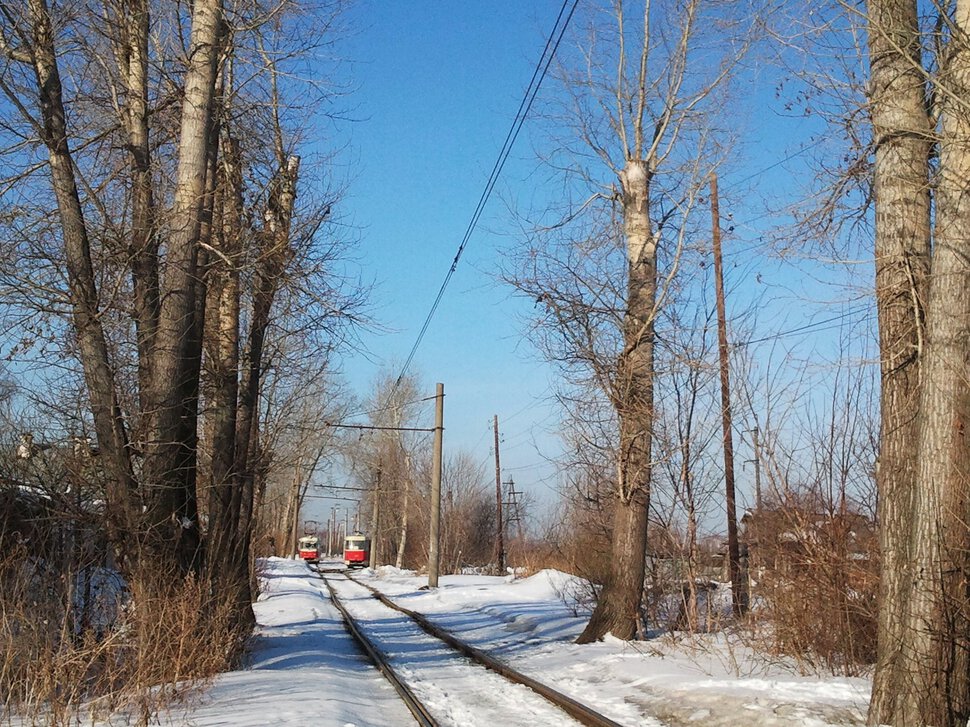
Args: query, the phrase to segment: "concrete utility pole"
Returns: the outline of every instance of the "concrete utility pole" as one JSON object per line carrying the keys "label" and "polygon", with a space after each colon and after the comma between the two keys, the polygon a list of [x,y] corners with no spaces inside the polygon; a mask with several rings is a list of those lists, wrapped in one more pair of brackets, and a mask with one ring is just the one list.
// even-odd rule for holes
{"label": "concrete utility pole", "polygon": [[376,482],[372,507],[371,530],[371,543],[369,563],[369,568],[375,568],[378,562],[379,526],[381,486],[382,472],[379,467],[376,473]]}
{"label": "concrete utility pole", "polygon": [[734,612],[739,617],[747,611],[747,588],[742,579],[737,525],[732,432],[732,418],[730,400],[729,369],[729,353],[726,326],[726,318],[719,217],[717,177],[712,175],[710,185],[712,220],[712,234],[718,330],[722,415],[723,450],[727,519],[729,568],[732,591]]}
{"label": "concrete utility pole", "polygon": [[495,551],[496,565],[499,576],[505,573],[504,529],[502,490],[500,459],[498,417],[496,413],[493,420],[494,433],[495,476],[496,490],[496,540]]}
{"label": "concrete utility pole", "polygon": [[332,556],[336,549],[340,544],[338,537],[339,528],[338,517],[338,510],[337,506],[332,506],[332,527],[330,535],[331,536],[328,540],[328,555]]}
{"label": "concrete utility pole", "polygon": [[444,384],[437,382],[435,400],[435,420],[432,469],[432,479],[429,556],[428,571],[428,588],[438,588],[439,568],[439,549],[440,527],[443,430]]}

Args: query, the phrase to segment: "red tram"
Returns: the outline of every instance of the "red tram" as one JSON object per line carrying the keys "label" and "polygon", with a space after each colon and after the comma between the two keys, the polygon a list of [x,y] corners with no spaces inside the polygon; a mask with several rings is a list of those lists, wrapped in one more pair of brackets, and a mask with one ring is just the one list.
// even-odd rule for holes
{"label": "red tram", "polygon": [[344,562],[347,567],[365,567],[369,564],[371,540],[361,533],[356,533],[346,536],[344,543]]}
{"label": "red tram", "polygon": [[298,542],[298,549],[299,557],[308,563],[317,563],[319,559],[320,554],[318,537],[314,535],[307,535],[300,538]]}

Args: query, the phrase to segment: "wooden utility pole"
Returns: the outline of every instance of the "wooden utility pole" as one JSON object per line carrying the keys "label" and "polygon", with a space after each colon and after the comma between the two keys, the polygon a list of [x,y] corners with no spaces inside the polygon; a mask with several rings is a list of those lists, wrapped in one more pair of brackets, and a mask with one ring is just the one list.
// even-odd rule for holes
{"label": "wooden utility pole", "polygon": [[729,366],[729,355],[726,326],[726,319],[719,217],[717,174],[711,176],[710,187],[712,219],[712,234],[718,330],[718,342],[720,369],[724,470],[727,518],[729,568],[732,591],[733,608],[736,615],[741,616],[746,612],[748,603],[746,584],[742,583],[740,553],[737,526],[732,430],[732,419],[730,401]]}
{"label": "wooden utility pole", "polygon": [[498,418],[496,413],[493,420],[494,428],[495,481],[496,485],[496,537],[495,554],[497,571],[499,575],[505,574],[505,566],[504,529],[501,473],[500,462],[499,437]]}
{"label": "wooden utility pole", "polygon": [[435,419],[433,453],[429,555],[428,572],[428,588],[434,588],[438,587],[439,567],[439,549],[440,527],[443,426],[444,387],[442,383],[437,383],[435,399]]}

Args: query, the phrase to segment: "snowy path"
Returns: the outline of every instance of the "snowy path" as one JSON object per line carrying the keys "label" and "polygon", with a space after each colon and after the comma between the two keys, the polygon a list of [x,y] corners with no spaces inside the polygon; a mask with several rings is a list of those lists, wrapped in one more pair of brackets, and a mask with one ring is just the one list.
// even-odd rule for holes
{"label": "snowy path", "polygon": [[324,593],[325,587],[301,562],[273,559],[263,579],[263,592],[255,608],[259,629],[250,669],[221,675],[194,710],[169,714],[162,724],[201,727],[402,727],[413,725],[414,719],[389,684],[359,651],[359,647],[345,631],[340,616]]}
{"label": "snowy path", "polygon": [[396,670],[443,725],[467,726],[536,727],[565,727],[578,724],[567,715],[527,688],[514,684],[457,654],[437,639],[428,635],[409,619],[377,601],[363,587],[346,580],[334,578],[331,582],[339,597],[370,639],[374,639],[389,658]]}

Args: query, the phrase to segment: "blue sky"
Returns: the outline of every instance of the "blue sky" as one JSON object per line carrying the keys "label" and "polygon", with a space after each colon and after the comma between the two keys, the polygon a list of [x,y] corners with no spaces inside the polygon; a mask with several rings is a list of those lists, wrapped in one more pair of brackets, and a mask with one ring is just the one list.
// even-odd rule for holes
{"label": "blue sky", "polygon": [[[400,370],[415,340],[464,234],[560,5],[556,2],[516,3],[370,2],[358,4],[350,13],[358,33],[343,46],[354,67],[353,115],[360,120],[346,127],[352,179],[341,211],[360,234],[358,254],[361,275],[377,284],[371,301],[375,317],[386,330],[364,334],[362,342],[369,354],[349,357],[343,371],[354,390],[364,397],[381,368]],[[543,499],[552,483],[551,468],[531,443],[534,438],[550,451],[558,446],[548,430],[557,424],[557,413],[549,406],[550,374],[522,337],[522,303],[497,281],[497,250],[511,241],[493,233],[502,223],[502,191],[534,167],[523,135],[461,261],[410,368],[433,394],[435,381],[445,384],[445,445],[448,452],[462,447],[491,462],[491,416],[498,414],[503,436],[503,470]]]}
{"label": "blue sky", "polygon": [[[348,356],[342,370],[352,388],[364,398],[380,369],[398,370],[412,347],[477,203],[560,5],[559,0],[452,2],[362,0],[349,11],[354,34],[340,45],[341,55],[352,60],[354,91],[350,101],[355,119],[338,133],[348,143],[341,159],[350,177],[347,195],[341,203],[343,218],[359,232],[359,274],[377,284],[372,300],[374,316],[385,329],[362,335],[367,354]],[[557,452],[558,412],[549,399],[554,375],[524,338],[522,317],[530,306],[497,280],[500,251],[512,243],[503,199],[544,194],[527,133],[536,129],[528,122],[412,365],[430,395],[437,380],[445,384],[445,451],[465,448],[491,468],[491,417],[497,413],[502,425],[504,474],[546,504],[554,501],[555,474],[544,458]],[[818,122],[784,111],[784,98],[776,98],[777,70],[753,62],[747,71],[746,89],[726,123],[737,133],[738,146],[733,160],[722,173],[722,214],[736,231],[725,233],[728,283],[738,292],[728,311],[762,300],[757,326],[765,336],[831,315],[825,270],[771,261],[756,247],[774,220],[764,209],[795,201],[810,183],[803,148],[817,143]],[[805,357],[826,343],[814,337],[798,342]],[[737,473],[743,498],[750,486],[751,468]],[[319,500],[312,508],[329,512],[329,502]],[[796,157],[783,165],[776,162],[794,153]]]}

